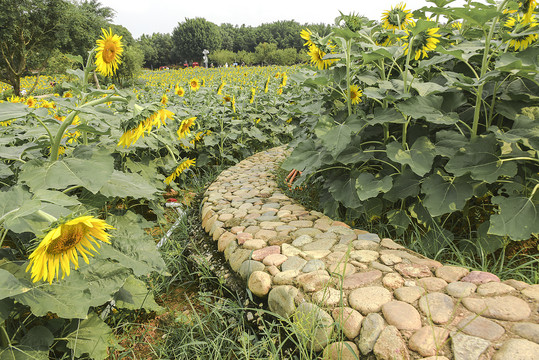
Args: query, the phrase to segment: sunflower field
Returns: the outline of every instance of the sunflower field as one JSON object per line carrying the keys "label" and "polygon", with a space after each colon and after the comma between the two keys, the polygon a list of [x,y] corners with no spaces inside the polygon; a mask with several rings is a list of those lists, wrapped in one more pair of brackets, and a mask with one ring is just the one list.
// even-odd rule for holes
{"label": "sunflower field", "polygon": [[164,194],[182,189],[186,178],[211,168],[232,164],[252,153],[291,141],[292,117],[302,111],[302,93],[287,84],[288,76],[297,71],[296,67],[237,68],[225,69],[194,69],[147,72],[139,79],[140,86],[129,89],[103,88],[94,83],[93,71],[106,76],[113,75],[122,55],[121,37],[104,29],[86,63],[79,58],[80,69],[68,71],[69,78],[57,78],[63,94],[27,98],[11,96],[0,103],[0,173],[2,188],[0,195],[0,359],[63,357],[63,353],[100,359],[107,357],[109,347],[117,347],[112,331],[104,321],[109,311],[133,310],[162,311],[148,291],[146,281],[152,274],[168,275],[164,261],[149,230],[170,225],[167,221]]}
{"label": "sunflower field", "polygon": [[455,247],[454,238],[464,239],[455,245],[461,250],[477,244],[487,253],[492,253],[512,242],[531,240],[536,242],[539,231],[539,125],[538,24],[535,12],[537,1],[502,1],[497,4],[468,3],[462,7],[450,7],[451,0],[431,0],[432,5],[413,12],[401,3],[384,12],[381,23],[356,16],[341,16],[340,23],[329,36],[321,37],[307,29],[301,33],[312,60],[319,70],[304,69],[291,77],[318,94],[311,105],[322,109],[318,115],[302,117],[294,151],[284,164],[285,169],[303,171],[297,185],[308,181],[321,185],[320,202],[326,213],[347,218],[386,223],[396,237],[417,236],[428,256],[436,256],[438,249]]}

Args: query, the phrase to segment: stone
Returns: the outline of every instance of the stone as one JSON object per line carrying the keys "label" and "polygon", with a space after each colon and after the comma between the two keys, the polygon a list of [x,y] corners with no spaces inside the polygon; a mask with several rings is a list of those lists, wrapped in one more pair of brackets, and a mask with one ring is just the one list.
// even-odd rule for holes
{"label": "stone", "polygon": [[262,263],[257,261],[251,260],[245,260],[241,265],[239,269],[239,273],[242,279],[247,280],[251,274],[255,271],[263,271],[265,267]]}
{"label": "stone", "polygon": [[520,336],[526,339],[534,342],[539,344],[539,324],[533,323],[516,323],[512,325],[511,331]]}
{"label": "stone", "polygon": [[301,271],[307,262],[307,261],[300,257],[296,256],[290,256],[286,261],[281,264],[281,271],[295,270],[300,271]]}
{"label": "stone", "polygon": [[344,251],[334,251],[326,257],[326,260],[330,262],[337,263],[346,263],[349,259],[349,258],[348,254]]}
{"label": "stone", "polygon": [[525,295],[525,296],[539,302],[539,284],[535,284],[537,285],[532,285],[520,291]]}
{"label": "stone", "polygon": [[331,278],[325,269],[316,271],[300,275],[296,278],[298,284],[302,287],[305,292],[314,292],[320,290],[329,286],[331,282]]}
{"label": "stone", "polygon": [[378,243],[372,241],[366,240],[357,240],[353,242],[352,243],[352,244],[356,250],[373,250],[375,251],[379,249],[379,247]]}
{"label": "stone", "polygon": [[259,297],[265,297],[271,289],[271,276],[267,273],[263,271],[254,271],[250,276],[248,282],[248,287],[251,292],[255,295]]}
{"label": "stone", "polygon": [[486,317],[500,320],[515,321],[519,321],[527,319],[530,316],[531,312],[529,305],[523,300],[511,295],[505,295],[507,296],[496,297],[492,297],[481,299],[468,297],[461,300],[463,304],[468,310]]}
{"label": "stone", "polygon": [[251,233],[245,232],[241,232],[237,234],[236,235],[238,242],[240,245],[244,243],[248,240],[249,240],[253,239],[253,235]]}
{"label": "stone", "polygon": [[236,235],[230,232],[225,232],[219,237],[218,242],[218,250],[219,252],[223,252],[225,250],[229,243],[235,240],[236,240]]}
{"label": "stone", "polygon": [[273,230],[269,230],[264,229],[260,230],[254,234],[255,237],[266,241],[276,236],[277,236],[277,232]]}
{"label": "stone", "polygon": [[336,289],[331,287],[327,287],[320,290],[312,294],[312,298],[313,302],[319,305],[322,305],[326,307],[332,307],[340,303],[342,303],[343,293]]}
{"label": "stone", "polygon": [[265,240],[259,239],[252,239],[248,240],[243,243],[243,247],[244,249],[253,250],[259,250],[264,248],[267,247],[267,244]]}
{"label": "stone", "polygon": [[449,283],[453,282],[458,281],[469,273],[469,270],[465,268],[456,266],[443,266],[436,269],[435,273],[437,277],[442,279]]}
{"label": "stone", "polygon": [[407,303],[402,301],[391,301],[382,305],[382,312],[385,319],[388,324],[394,326],[400,330],[416,330],[421,328],[421,318],[419,313],[414,307]]}
{"label": "stone", "polygon": [[310,251],[324,250],[328,250],[332,248],[336,241],[334,240],[322,239],[324,240],[318,240],[305,244],[302,248],[305,252]]}
{"label": "stone", "polygon": [[513,279],[508,279],[510,280],[506,280],[502,283],[504,283],[520,291],[521,290],[530,286],[530,284],[526,283],[525,282]]}
{"label": "stone", "polygon": [[303,268],[302,271],[306,273],[319,270],[325,270],[325,263],[321,260],[318,259],[308,260],[307,262]]}
{"label": "stone", "polygon": [[404,279],[397,273],[390,273],[388,274],[387,274],[383,277],[382,282],[384,286],[390,289],[396,289],[402,287],[404,284]]}
{"label": "stone", "polygon": [[467,297],[474,293],[477,287],[475,284],[467,282],[452,282],[447,285],[445,291],[450,295],[456,298],[462,298]]}
{"label": "stone", "polygon": [[419,306],[422,312],[430,319],[437,324],[444,324],[450,320],[454,310],[454,306],[453,301],[451,297],[445,294],[437,292],[433,292],[435,293],[430,293],[423,296],[419,299]]}
{"label": "stone", "polygon": [[332,310],[332,315],[333,319],[338,322],[343,330],[344,335],[350,340],[354,339],[359,335],[363,318],[363,316],[356,310],[349,307],[338,307]]}
{"label": "stone", "polygon": [[281,246],[281,250],[282,254],[290,257],[299,255],[303,254],[303,251],[289,244],[282,244]]}
{"label": "stone", "polygon": [[377,243],[377,244],[380,243],[381,239],[380,238],[377,234],[370,233],[367,233],[363,234],[358,234],[357,236],[357,240],[365,240]]}
{"label": "stone", "polygon": [[431,277],[432,273],[427,265],[414,264],[398,263],[393,267],[403,276],[416,278]]}
{"label": "stone", "polygon": [[387,238],[383,238],[380,242],[380,245],[386,248],[391,249],[397,250],[398,249],[404,249],[404,246],[401,245],[395,242],[391,239]]}
{"label": "stone", "polygon": [[322,231],[319,230],[314,228],[300,228],[292,233],[292,236],[296,238],[302,235],[308,235],[314,238],[315,237],[318,235],[322,234]]}
{"label": "stone", "polygon": [[243,232],[245,228],[245,226],[235,226],[230,229],[230,231],[231,233],[236,234]]}
{"label": "stone", "polygon": [[270,246],[260,249],[253,251],[252,255],[252,259],[257,261],[261,261],[266,257],[269,255],[274,254],[280,254],[280,246]]}
{"label": "stone", "polygon": [[463,334],[458,332],[451,333],[452,349],[454,357],[454,360],[479,360],[481,356],[490,345],[489,341],[479,338]]}
{"label": "stone", "polygon": [[278,266],[288,259],[288,257],[284,255],[280,254],[271,254],[267,256],[266,256],[263,260],[264,265],[271,266]]}
{"label": "stone", "polygon": [[463,319],[457,324],[457,328],[466,334],[472,336],[479,337],[486,340],[494,341],[500,338],[505,332],[504,328],[493,321],[487,319],[483,317],[475,315],[470,315]]}
{"label": "stone", "polygon": [[310,250],[308,251],[304,251],[305,257],[309,259],[320,259],[326,257],[329,253],[330,255],[330,250]]}
{"label": "stone", "polygon": [[303,302],[297,308],[293,316],[294,324],[299,334],[308,334],[308,339],[307,340],[312,342],[313,350],[317,352],[322,350],[328,343],[331,338],[334,326],[334,321],[330,315],[319,307],[311,303]]}
{"label": "stone", "polygon": [[505,342],[497,352],[493,355],[493,360],[536,360],[539,353],[539,345],[530,341],[522,339],[510,339]]}
{"label": "stone", "polygon": [[370,267],[371,267],[376,270],[380,270],[380,271],[388,273],[393,272],[393,269],[390,267],[375,261],[374,261],[370,263]]}
{"label": "stone", "polygon": [[391,293],[386,289],[380,286],[373,286],[369,287],[365,287],[354,290],[350,293],[348,298],[350,306],[355,309],[359,311],[364,315],[375,312],[379,312],[384,304],[392,300]]}
{"label": "stone", "polygon": [[354,360],[359,359],[359,350],[354,342],[347,341],[345,342],[337,342],[330,344],[324,349],[323,356],[323,360]]}
{"label": "stone", "polygon": [[356,272],[356,268],[352,264],[344,262],[339,262],[341,263],[333,263],[328,266],[328,269],[331,274],[334,275],[338,276],[339,278],[344,277],[346,277],[355,273]]}
{"label": "stone", "polygon": [[443,328],[435,326],[423,326],[411,336],[409,340],[409,345],[410,349],[417,352],[423,356],[433,356],[437,354],[440,350],[446,341],[449,335],[449,331]]}
{"label": "stone", "polygon": [[281,272],[275,265],[269,265],[266,267],[266,271],[273,276],[274,276]]}
{"label": "stone", "polygon": [[285,318],[290,317],[294,312],[296,308],[295,303],[295,299],[299,292],[298,288],[288,285],[282,285],[273,287],[269,293],[268,298],[268,306],[271,311]]}
{"label": "stone", "polygon": [[231,267],[234,272],[238,272],[241,266],[244,261],[249,259],[251,252],[250,250],[240,249],[235,250],[230,256],[229,261],[229,263]]}
{"label": "stone", "polygon": [[415,286],[411,286],[409,287],[403,287],[399,288],[394,291],[394,296],[399,300],[409,303],[413,303],[417,300],[424,294],[425,294],[425,289]]}
{"label": "stone", "polygon": [[373,350],[377,360],[392,360],[396,359],[403,360],[410,360],[410,355],[408,349],[404,340],[401,334],[397,328],[393,326],[389,325],[382,331],[375,344]]}
{"label": "stone", "polygon": [[493,296],[506,294],[517,290],[508,285],[502,283],[496,282],[488,282],[490,283],[485,283],[478,286],[476,291],[478,295],[485,296]]}
{"label": "stone", "polygon": [[416,282],[417,286],[424,287],[427,291],[432,292],[438,292],[443,290],[448,284],[446,281],[440,278],[434,277],[427,277],[419,279]]}
{"label": "stone", "polygon": [[375,313],[371,313],[363,319],[359,337],[356,343],[357,343],[358,347],[363,355],[366,355],[372,351],[377,340],[380,334],[383,330],[385,326],[384,320],[381,315]]}
{"label": "stone", "polygon": [[392,254],[382,254],[380,257],[380,261],[381,259],[382,263],[388,266],[391,266],[402,262],[402,258],[396,255]]}
{"label": "stone", "polygon": [[382,272],[378,270],[373,270],[371,271],[355,273],[344,278],[342,287],[346,290],[354,289],[370,284],[379,280],[382,276]]}
{"label": "stone", "polygon": [[294,226],[298,228],[310,228],[314,226],[314,222],[313,221],[305,220],[298,220],[296,221],[291,221],[290,220],[289,225]]}
{"label": "stone", "polygon": [[302,235],[294,240],[292,243],[293,246],[297,247],[301,247],[309,243],[313,242],[313,238],[311,236],[307,235]]}
{"label": "stone", "polygon": [[477,285],[486,283],[491,282],[500,282],[500,280],[497,276],[493,274],[488,272],[478,271],[471,271],[471,272],[462,278],[461,277],[460,281],[473,283]]}
{"label": "stone", "polygon": [[223,213],[225,214],[220,214],[218,218],[219,221],[225,222],[233,218],[234,217],[233,214],[227,213]]}
{"label": "stone", "polygon": [[287,245],[290,241],[292,239],[288,236],[284,234],[280,233],[278,233],[278,235],[268,240],[268,244],[271,245],[281,245],[286,243]]}
{"label": "stone", "polygon": [[450,360],[447,357],[443,356],[429,356],[431,357],[426,357],[420,360]]}
{"label": "stone", "polygon": [[350,257],[355,260],[360,262],[369,263],[378,259],[379,255],[380,254],[376,251],[370,250],[355,250],[350,253]]}
{"label": "stone", "polygon": [[297,270],[288,270],[286,271],[282,271],[275,275],[273,279],[274,284],[279,285],[292,285],[294,281],[294,279],[301,273]]}

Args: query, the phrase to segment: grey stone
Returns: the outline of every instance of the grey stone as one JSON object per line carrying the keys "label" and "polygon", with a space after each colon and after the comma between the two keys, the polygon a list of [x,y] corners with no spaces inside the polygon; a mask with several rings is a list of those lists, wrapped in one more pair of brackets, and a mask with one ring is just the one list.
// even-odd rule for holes
{"label": "grey stone", "polygon": [[313,350],[318,352],[322,350],[328,343],[331,338],[334,326],[334,322],[332,318],[328,313],[312,303],[304,302],[298,306],[293,317],[296,328],[298,333],[307,335],[307,340],[312,342]]}
{"label": "grey stone", "polygon": [[302,248],[302,250],[306,251],[321,250],[328,250],[332,248],[336,241],[334,240],[325,239],[323,240],[319,240],[315,241],[305,244]]}
{"label": "grey stone", "polygon": [[457,324],[457,328],[463,332],[469,335],[482,338],[486,340],[494,341],[501,337],[505,332],[504,328],[493,321],[487,319],[483,317],[475,315],[470,315],[463,319]]}
{"label": "grey stone", "polygon": [[454,360],[479,360],[480,357],[490,345],[490,341],[456,332],[451,334],[453,355],[454,355]]}
{"label": "grey stone", "polygon": [[383,272],[389,273],[393,272],[393,269],[390,267],[375,261],[374,261],[370,263],[370,266],[374,269],[379,270]]}
{"label": "grey stone", "polygon": [[367,234],[360,234],[357,236],[357,240],[363,240],[372,241],[376,243],[380,243],[381,239],[380,238],[377,234],[369,233],[365,233]]}
{"label": "grey stone", "polygon": [[307,235],[302,235],[294,240],[292,243],[292,245],[297,247],[301,247],[309,243],[313,242],[313,238],[311,236]]}
{"label": "grey stone", "polygon": [[294,279],[301,273],[297,270],[288,270],[286,271],[282,271],[275,275],[274,274],[273,283],[276,285],[292,285],[294,281]]}
{"label": "grey stone", "polygon": [[450,295],[456,298],[462,298],[467,297],[474,293],[477,287],[475,284],[467,282],[452,282],[447,285],[445,291]]}
{"label": "grey stone", "polygon": [[308,273],[309,272],[320,270],[325,270],[325,264],[322,260],[316,259],[312,259],[314,260],[309,260],[302,269],[302,272]]}
{"label": "grey stone", "polygon": [[434,292],[436,293],[430,293],[421,297],[419,301],[419,306],[423,313],[435,323],[438,324],[444,324],[449,321],[453,314],[454,306],[452,298],[446,294],[440,293]]}
{"label": "grey stone", "polygon": [[488,283],[480,284],[476,291],[478,295],[485,296],[493,296],[506,294],[517,290],[512,287],[503,283],[495,282],[490,282]]}
{"label": "grey stone", "polygon": [[231,267],[233,271],[238,272],[239,269],[244,261],[249,259],[251,252],[250,250],[241,249],[237,249],[230,255],[229,262]]}
{"label": "grey stone", "polygon": [[307,262],[307,261],[302,258],[298,256],[290,256],[286,261],[281,264],[281,270],[283,271],[294,270],[301,271]]}
{"label": "grey stone", "polygon": [[512,327],[512,332],[526,339],[534,342],[539,344],[539,324],[533,323],[515,323]]}
{"label": "grey stone", "polygon": [[260,271],[264,270],[265,266],[260,262],[252,260],[245,260],[241,265],[239,269],[239,273],[242,279],[247,280],[251,274],[255,271]]}
{"label": "grey stone", "polygon": [[377,340],[380,334],[383,330],[385,325],[382,316],[376,313],[371,313],[364,318],[362,324],[359,337],[356,342],[362,354],[366,355],[372,351]]}
{"label": "grey stone", "polygon": [[268,300],[269,310],[285,318],[290,317],[294,312],[296,308],[295,303],[295,299],[299,292],[298,288],[288,285],[283,285],[279,286],[276,286],[269,291]]}
{"label": "grey stone", "polygon": [[527,319],[531,315],[531,310],[528,304],[524,300],[510,295],[498,297],[491,297],[482,299],[474,298],[464,298],[462,301],[463,305],[469,310],[477,314],[481,314],[483,316],[500,320],[515,321],[519,321]]}
{"label": "grey stone", "polygon": [[401,334],[398,329],[394,326],[389,325],[382,331],[375,344],[373,350],[377,360],[392,360],[396,359],[403,360],[410,360],[410,355],[408,349],[404,340]]}
{"label": "grey stone", "polygon": [[539,353],[539,345],[530,341],[522,339],[508,339],[502,346],[494,355],[493,360],[536,360]]}

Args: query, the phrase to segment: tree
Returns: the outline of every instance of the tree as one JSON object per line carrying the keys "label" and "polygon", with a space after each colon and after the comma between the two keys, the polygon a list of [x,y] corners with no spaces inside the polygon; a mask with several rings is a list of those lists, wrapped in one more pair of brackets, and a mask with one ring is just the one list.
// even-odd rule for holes
{"label": "tree", "polygon": [[116,73],[116,76],[122,86],[125,81],[131,81],[135,79],[140,73],[142,69],[143,59],[144,61],[144,55],[141,49],[137,45],[133,46],[126,46],[122,55],[122,61]]}
{"label": "tree", "polygon": [[20,95],[20,78],[29,68],[40,69],[45,67],[48,59],[58,43],[58,35],[65,19],[65,10],[69,5],[63,0],[0,0],[0,57],[0,79],[13,86],[15,94]]}
{"label": "tree", "polygon": [[185,60],[200,60],[203,55],[202,53],[205,48],[211,52],[220,48],[222,39],[221,34],[217,25],[202,18],[196,18],[194,19],[186,19],[183,23],[179,23],[174,29],[172,35],[173,50],[172,53],[174,62],[179,63]]}
{"label": "tree", "polygon": [[269,55],[277,50],[277,45],[273,43],[268,43],[264,42],[256,46],[255,50],[255,54],[256,62],[265,65],[267,65],[270,61]]}
{"label": "tree", "polygon": [[154,33],[151,36],[147,35],[142,35],[140,39],[137,42],[144,55],[144,66],[150,68],[157,68],[161,66],[169,65],[171,62],[171,53],[173,45],[171,35],[169,34]]}

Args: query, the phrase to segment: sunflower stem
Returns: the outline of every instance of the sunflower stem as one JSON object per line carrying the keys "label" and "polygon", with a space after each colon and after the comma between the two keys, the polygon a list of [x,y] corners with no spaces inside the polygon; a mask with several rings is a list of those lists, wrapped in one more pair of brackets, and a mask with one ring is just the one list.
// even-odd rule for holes
{"label": "sunflower stem", "polygon": [[346,71],[347,93],[347,101],[348,115],[349,117],[352,113],[351,102],[351,88],[350,90],[351,84],[350,72],[351,62],[351,39],[346,40]]}
{"label": "sunflower stem", "polygon": [[8,232],[8,229],[4,228],[2,230],[2,235],[0,239],[0,248],[2,248],[3,242]]}
{"label": "sunflower stem", "polygon": [[61,125],[52,142],[51,149],[51,153],[49,159],[52,162],[58,160],[58,153],[61,141],[66,130],[73,122],[76,116],[80,112],[77,110],[75,110],[68,114],[68,115]]}
{"label": "sunflower stem", "polygon": [[8,348],[11,344],[9,337],[5,328],[5,323],[2,323],[2,325],[0,327],[2,331],[1,330],[0,337],[0,342],[3,348]]}

